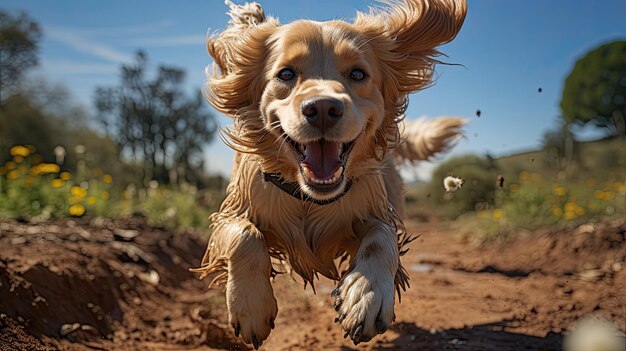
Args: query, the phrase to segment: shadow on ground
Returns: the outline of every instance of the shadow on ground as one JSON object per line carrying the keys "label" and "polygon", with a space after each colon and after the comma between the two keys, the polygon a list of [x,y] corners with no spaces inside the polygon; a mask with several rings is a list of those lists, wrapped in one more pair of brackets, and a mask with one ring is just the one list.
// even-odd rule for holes
{"label": "shadow on ground", "polygon": [[[562,349],[562,336],[551,332],[544,338],[504,331],[508,321],[500,322],[480,325],[458,329],[453,329],[432,333],[413,324],[404,322],[396,324],[391,329],[397,332],[401,335],[389,343],[372,348],[375,350],[411,350],[434,351],[448,350],[483,351],[517,351],[524,350],[547,351],[558,351]],[[341,351],[357,350],[356,348],[342,347]]]}

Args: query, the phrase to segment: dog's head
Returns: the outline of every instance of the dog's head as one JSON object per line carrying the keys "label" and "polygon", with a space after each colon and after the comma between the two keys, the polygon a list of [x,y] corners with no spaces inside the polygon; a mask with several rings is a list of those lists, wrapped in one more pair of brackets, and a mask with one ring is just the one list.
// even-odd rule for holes
{"label": "dog's head", "polygon": [[462,25],[466,11],[465,0],[389,0],[387,8],[374,10],[367,14],[359,13],[353,23],[341,21],[318,22],[303,20],[283,25],[276,20],[265,16],[260,5],[254,3],[238,6],[226,1],[231,7],[231,25],[220,35],[209,37],[207,46],[215,64],[209,74],[205,91],[208,101],[218,110],[234,118],[236,127],[225,131],[228,143],[237,150],[257,154],[263,171],[279,173],[288,181],[297,181],[304,192],[312,198],[320,200],[330,199],[343,192],[348,180],[379,169],[378,165],[389,149],[399,139],[398,124],[407,106],[407,94],[422,89],[430,84],[439,46],[453,39]]}

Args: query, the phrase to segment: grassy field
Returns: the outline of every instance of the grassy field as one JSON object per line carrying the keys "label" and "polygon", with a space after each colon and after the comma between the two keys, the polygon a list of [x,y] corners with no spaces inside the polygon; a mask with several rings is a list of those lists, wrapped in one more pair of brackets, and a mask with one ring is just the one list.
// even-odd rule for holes
{"label": "grassy field", "polygon": [[[533,230],[544,226],[563,225],[571,226],[594,221],[604,217],[623,216],[626,211],[626,140],[607,139],[593,142],[576,143],[572,159],[566,161],[550,150],[533,151],[498,158],[471,156],[458,157],[443,164],[435,170],[432,183],[412,185],[408,190],[408,215],[417,220],[427,213],[462,223],[462,230],[490,238],[500,237],[523,230]],[[52,217],[114,217],[137,214],[146,216],[150,224],[173,229],[185,227],[208,228],[208,214],[216,210],[224,196],[224,189],[199,189],[187,183],[164,186],[152,180],[148,187],[139,187],[132,183],[123,184],[105,170],[89,163],[89,157],[79,157],[75,172],[64,171],[56,163],[46,163],[31,145],[13,146],[9,151],[11,159],[0,166],[0,218],[11,218],[32,222],[42,221]],[[446,194],[441,181],[448,174],[463,178],[465,183],[459,191]]]}
{"label": "grassy field", "polygon": [[69,217],[115,217],[139,214],[145,216],[151,225],[172,229],[190,227],[208,229],[208,215],[218,207],[223,197],[223,189],[198,189],[194,186],[186,183],[164,186],[152,180],[147,188],[139,187],[133,183],[122,184],[105,170],[89,163],[88,158],[84,156],[78,160],[78,166],[76,172],[64,171],[58,164],[45,162],[32,145],[18,145],[9,149],[11,159],[0,166],[0,219],[12,218],[27,222],[41,222],[50,218]]}
{"label": "grassy field", "polygon": [[[450,220],[462,219],[462,230],[482,235],[487,238],[494,238],[526,230],[532,230],[546,226],[558,225],[571,226],[596,221],[604,217],[624,216],[626,212],[626,140],[607,139],[598,141],[575,143],[573,159],[567,160],[558,157],[556,152],[549,150],[541,150],[516,154],[499,158],[468,156],[453,159],[439,166],[435,172],[431,183],[413,186],[408,189],[409,213],[415,217],[424,216],[423,212],[434,213]],[[454,175],[465,180],[463,188],[453,193],[445,193],[441,180],[448,175]]]}

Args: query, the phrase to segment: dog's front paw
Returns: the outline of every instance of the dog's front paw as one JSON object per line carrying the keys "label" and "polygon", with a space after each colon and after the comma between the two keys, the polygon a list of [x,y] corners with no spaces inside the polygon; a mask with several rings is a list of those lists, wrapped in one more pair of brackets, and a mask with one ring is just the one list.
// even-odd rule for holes
{"label": "dog's front paw", "polygon": [[337,288],[330,294],[335,298],[333,306],[338,313],[335,321],[340,323],[345,333],[344,337],[349,336],[356,346],[360,342],[367,342],[376,335],[384,333],[394,320],[394,281],[390,274],[380,274],[381,276],[361,272],[356,269],[344,277]]}
{"label": "dog's front paw", "polygon": [[264,279],[252,279],[253,281],[229,281],[227,288],[227,303],[230,323],[234,330],[235,336],[240,336],[247,343],[253,345],[255,349],[258,349],[274,327],[274,322],[277,312],[277,303],[275,298],[269,281],[265,282]]}

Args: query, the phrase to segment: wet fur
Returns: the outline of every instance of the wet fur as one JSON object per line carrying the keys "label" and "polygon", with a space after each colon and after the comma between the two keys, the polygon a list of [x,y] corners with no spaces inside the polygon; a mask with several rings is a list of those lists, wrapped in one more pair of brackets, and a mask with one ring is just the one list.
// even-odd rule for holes
{"label": "wet fur", "polygon": [[[403,205],[402,181],[396,168],[398,162],[422,160],[447,149],[458,139],[464,120],[451,117],[424,122],[401,122],[408,103],[407,94],[430,86],[439,46],[453,39],[462,25],[466,11],[465,2],[460,0],[408,0],[387,2],[384,8],[358,14],[354,23],[299,21],[285,25],[266,15],[257,3],[238,6],[226,1],[231,8],[229,26],[221,34],[208,38],[207,48],[215,63],[207,74],[206,97],[213,107],[234,119],[235,125],[224,131],[224,139],[237,153],[226,198],[218,212],[212,215],[213,231],[201,268],[195,271],[214,276],[212,283],[225,283],[229,319],[236,333],[257,348],[266,339],[274,325],[277,308],[270,281],[275,271],[270,260],[282,261],[312,286],[318,274],[340,282],[334,293],[338,322],[355,343],[368,340],[387,329],[393,320],[394,290],[405,289],[409,280],[400,262],[402,247],[410,240],[402,225]],[[285,135],[302,142],[319,138],[319,131],[310,128],[297,111],[304,99],[320,95],[333,97],[343,102],[346,110],[343,119],[322,137],[342,142],[356,140],[345,169],[345,178],[353,181],[351,189],[339,200],[326,205],[319,205],[290,196],[263,178],[262,172],[279,173],[287,182],[298,182],[305,193],[323,201],[335,194],[319,194],[307,188],[291,147],[285,140]],[[358,85],[346,79],[346,73],[356,66],[367,70],[368,80]],[[298,80],[285,83],[275,78],[276,72],[286,66],[297,68]]]}

